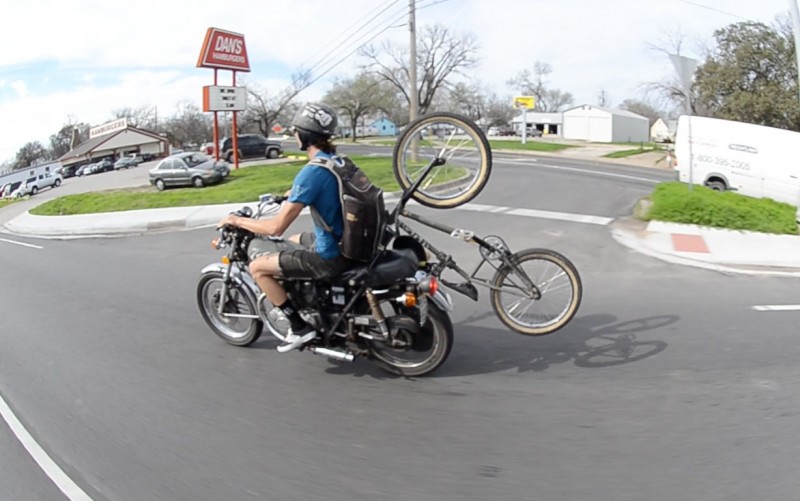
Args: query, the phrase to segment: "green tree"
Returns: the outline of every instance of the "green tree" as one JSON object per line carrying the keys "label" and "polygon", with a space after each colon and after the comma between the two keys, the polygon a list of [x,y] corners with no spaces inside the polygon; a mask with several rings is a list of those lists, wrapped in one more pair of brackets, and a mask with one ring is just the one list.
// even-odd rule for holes
{"label": "green tree", "polygon": [[713,117],[800,131],[800,104],[798,100],[798,76],[793,38],[788,30],[770,27],[760,23],[747,21],[734,24],[718,30],[714,34],[716,45],[696,72],[694,85],[695,101]]}

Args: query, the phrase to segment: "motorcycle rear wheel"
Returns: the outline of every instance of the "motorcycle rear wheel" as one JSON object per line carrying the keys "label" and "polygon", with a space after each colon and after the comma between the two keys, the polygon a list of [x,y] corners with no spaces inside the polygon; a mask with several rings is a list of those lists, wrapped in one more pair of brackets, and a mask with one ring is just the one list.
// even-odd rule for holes
{"label": "motorcycle rear wheel", "polygon": [[[449,355],[453,344],[453,328],[451,320],[448,314],[430,300],[428,304],[427,322],[422,328],[422,333],[433,337],[430,349],[422,353],[408,349],[400,349],[387,346],[379,342],[370,342],[370,349],[372,357],[378,366],[389,373],[409,377],[417,377],[430,374],[442,365]],[[412,358],[412,354],[418,354],[421,356]]]}
{"label": "motorcycle rear wheel", "polygon": [[263,323],[260,318],[257,307],[251,296],[241,289],[240,285],[233,281],[229,284],[226,303],[223,309],[223,313],[239,315],[245,315],[253,318],[233,317],[227,317],[222,315],[217,311],[222,292],[224,281],[224,275],[220,272],[211,272],[202,276],[197,287],[197,301],[202,317],[214,333],[231,345],[240,346],[247,346],[253,343],[260,337],[263,327]]}

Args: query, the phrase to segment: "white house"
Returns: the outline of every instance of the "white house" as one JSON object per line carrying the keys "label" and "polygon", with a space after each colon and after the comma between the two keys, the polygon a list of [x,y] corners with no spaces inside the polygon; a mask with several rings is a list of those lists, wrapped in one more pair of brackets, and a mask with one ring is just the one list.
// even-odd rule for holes
{"label": "white house", "polygon": [[650,137],[653,142],[661,142],[674,141],[677,123],[675,120],[671,120],[667,124],[663,119],[659,118],[653,124],[650,129]]}
{"label": "white house", "polygon": [[564,138],[590,141],[595,142],[648,142],[650,137],[649,130],[649,120],[645,117],[623,110],[590,105],[582,105],[563,112],[563,127],[562,134]]}

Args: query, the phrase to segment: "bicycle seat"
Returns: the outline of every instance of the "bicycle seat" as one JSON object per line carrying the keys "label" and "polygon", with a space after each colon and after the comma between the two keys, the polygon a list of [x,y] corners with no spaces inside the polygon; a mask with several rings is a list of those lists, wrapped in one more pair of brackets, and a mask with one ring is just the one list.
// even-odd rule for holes
{"label": "bicycle seat", "polygon": [[378,287],[390,285],[401,279],[414,276],[418,267],[416,254],[412,251],[407,249],[383,251],[379,257],[377,262],[371,270],[369,265],[358,264],[348,269],[333,279],[333,283],[344,283],[359,284],[364,283],[370,287]]}

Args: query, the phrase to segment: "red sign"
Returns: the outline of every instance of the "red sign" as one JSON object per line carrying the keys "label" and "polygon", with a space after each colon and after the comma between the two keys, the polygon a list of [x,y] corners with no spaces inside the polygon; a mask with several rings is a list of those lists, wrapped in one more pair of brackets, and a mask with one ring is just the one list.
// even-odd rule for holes
{"label": "red sign", "polygon": [[280,131],[283,131],[283,127],[279,124],[275,124],[271,129],[274,133],[278,134],[282,132]]}
{"label": "red sign", "polygon": [[245,43],[244,35],[226,31],[215,28],[208,28],[201,52],[196,67],[216,68],[239,71],[249,72],[250,68]]}

